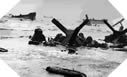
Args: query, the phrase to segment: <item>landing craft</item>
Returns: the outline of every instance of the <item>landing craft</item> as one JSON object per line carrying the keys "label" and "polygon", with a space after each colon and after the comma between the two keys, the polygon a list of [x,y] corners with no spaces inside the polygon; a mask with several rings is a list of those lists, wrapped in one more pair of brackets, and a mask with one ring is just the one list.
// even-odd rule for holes
{"label": "landing craft", "polygon": [[34,12],[24,15],[21,14],[16,16],[14,15],[10,16],[13,18],[25,19],[29,19],[33,21],[34,20],[36,19],[36,12]]}

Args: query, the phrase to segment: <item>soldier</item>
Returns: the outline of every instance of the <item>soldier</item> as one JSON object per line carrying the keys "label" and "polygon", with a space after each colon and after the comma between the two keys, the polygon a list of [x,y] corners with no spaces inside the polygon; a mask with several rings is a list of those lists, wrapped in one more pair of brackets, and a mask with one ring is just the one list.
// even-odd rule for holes
{"label": "soldier", "polygon": [[61,43],[65,38],[66,37],[61,34],[63,33],[59,33],[59,35],[58,33],[54,39],[55,42],[57,42]]}
{"label": "soldier", "polygon": [[90,36],[89,35],[86,39],[85,44],[84,42],[84,46],[91,47],[95,47],[96,48],[100,47],[103,48],[107,48],[108,47],[106,43],[99,43],[95,40],[92,40],[94,39]]}
{"label": "soldier", "polygon": [[121,25],[119,29],[119,31],[123,31],[124,29],[125,28]]}
{"label": "soldier", "polygon": [[56,46],[56,44],[53,38],[51,37],[52,38],[48,38],[48,44],[47,42],[48,46]]}
{"label": "soldier", "polygon": [[92,43],[93,39],[91,36],[88,36],[85,41],[84,44],[84,46],[86,46]]}
{"label": "soldier", "polygon": [[29,40],[29,44],[36,44],[36,45],[40,44],[44,42],[46,42],[45,35],[44,37],[43,32],[40,28],[36,28],[38,29],[35,29],[33,37],[32,37],[30,42]]}
{"label": "soldier", "polygon": [[83,34],[84,33],[79,33],[79,36],[78,37],[83,44],[86,40],[86,39]]}

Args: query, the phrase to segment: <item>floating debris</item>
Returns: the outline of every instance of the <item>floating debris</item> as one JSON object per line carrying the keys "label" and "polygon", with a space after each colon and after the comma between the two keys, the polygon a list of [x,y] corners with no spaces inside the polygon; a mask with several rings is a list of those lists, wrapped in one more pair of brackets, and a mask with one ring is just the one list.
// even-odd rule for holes
{"label": "floating debris", "polygon": [[0,52],[8,52],[8,50],[3,48],[0,48]]}
{"label": "floating debris", "polygon": [[67,69],[59,67],[52,67],[48,66],[46,69],[46,71],[48,71],[50,73],[58,74],[63,75],[69,77],[87,77],[86,74],[82,73],[78,71]]}

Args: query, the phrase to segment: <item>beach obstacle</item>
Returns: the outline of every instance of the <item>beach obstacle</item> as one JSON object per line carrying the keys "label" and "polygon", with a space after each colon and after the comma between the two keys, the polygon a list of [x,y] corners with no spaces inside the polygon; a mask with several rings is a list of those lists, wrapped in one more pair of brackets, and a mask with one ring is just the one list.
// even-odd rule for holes
{"label": "beach obstacle", "polygon": [[78,36],[79,31],[85,26],[83,25],[85,25],[90,21],[88,19],[84,20],[80,25],[73,30],[68,29],[63,26],[58,20],[54,18],[52,21],[52,23],[53,23],[66,35],[64,40],[62,40],[62,45],[67,46],[72,46],[72,47],[79,44],[79,46],[81,42],[82,43],[77,36]]}
{"label": "beach obstacle", "polygon": [[[109,28],[113,33],[110,35],[105,37],[104,41],[109,42],[113,42],[115,40],[119,40],[121,44],[122,43],[125,43],[125,42],[127,39],[125,36],[127,36],[125,34],[127,31],[127,29],[121,30],[123,31],[118,31],[113,28],[108,22],[107,20],[103,20],[104,22]],[[125,37],[122,37],[123,36]],[[122,41],[123,41],[124,42],[122,42]]]}

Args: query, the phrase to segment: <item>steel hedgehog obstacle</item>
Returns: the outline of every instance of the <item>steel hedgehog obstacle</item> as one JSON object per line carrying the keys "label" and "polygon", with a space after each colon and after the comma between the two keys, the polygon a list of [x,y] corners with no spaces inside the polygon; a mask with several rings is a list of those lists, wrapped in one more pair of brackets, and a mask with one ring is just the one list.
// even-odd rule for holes
{"label": "steel hedgehog obstacle", "polygon": [[112,34],[108,36],[106,36],[104,41],[109,42],[110,42],[114,43],[112,42],[117,43],[126,43],[127,38],[126,40],[127,36],[125,35],[127,31],[127,29],[123,30],[117,31],[109,24],[107,20],[104,20],[104,22],[110,29],[111,31],[112,29],[113,34]]}
{"label": "steel hedgehog obstacle", "polygon": [[[86,14],[86,19],[84,20],[83,21],[80,25],[73,30],[74,29],[68,29],[63,26],[58,20],[54,18],[52,19],[52,23],[56,25],[65,35],[65,36],[61,34],[57,34],[55,38],[48,39],[48,41],[44,40],[46,41],[42,43],[46,46],[53,46],[60,45],[64,46],[68,48],[74,49],[81,46],[92,47],[96,47],[96,48],[98,47],[105,48],[107,47],[106,43],[99,43],[95,40],[92,40],[94,39],[90,36],[89,36],[86,38],[85,38],[83,33],[79,33],[79,32],[85,25],[89,24],[90,20],[89,20],[87,15]],[[38,39],[34,40],[31,39],[31,42],[37,41],[36,42],[38,41],[39,43],[39,36]],[[40,35],[36,33],[36,31],[35,32],[34,36],[38,35]],[[45,39],[45,37],[41,38],[44,39]],[[36,30],[38,29],[34,29]]]}
{"label": "steel hedgehog obstacle", "polygon": [[127,57],[127,21],[111,4],[108,0],[51,0],[19,0],[21,1],[0,19],[0,58],[6,62],[16,73],[14,73],[22,77],[106,77],[120,65]]}

